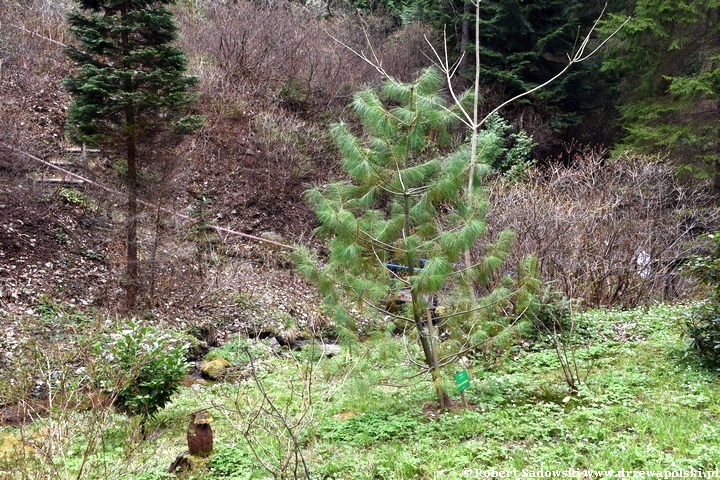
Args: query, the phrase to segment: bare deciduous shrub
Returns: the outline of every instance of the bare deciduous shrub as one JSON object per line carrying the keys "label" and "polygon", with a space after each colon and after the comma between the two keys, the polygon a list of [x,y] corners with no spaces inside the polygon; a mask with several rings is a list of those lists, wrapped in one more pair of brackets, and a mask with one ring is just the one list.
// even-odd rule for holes
{"label": "bare deciduous shrub", "polygon": [[10,4],[0,9],[0,103],[0,132],[5,143],[30,149],[37,154],[43,155],[56,149],[61,139],[64,114],[65,93],[57,82],[66,74],[67,66],[60,43],[65,40],[64,3],[36,0],[22,5]]}
{"label": "bare deciduous shrub", "polygon": [[[236,393],[221,395],[219,401],[213,400],[213,407],[223,414],[232,429],[244,438],[254,457],[266,472],[274,478],[310,478],[311,463],[307,463],[305,457],[305,439],[314,432],[328,415],[327,408],[330,399],[342,390],[355,365],[349,364],[340,370],[348,369],[336,377],[336,383],[330,388],[319,388],[318,377],[321,373],[320,362],[325,358],[326,351],[322,344],[311,343],[300,352],[290,355],[287,362],[281,366],[283,373],[270,382],[267,373],[268,368],[274,369],[272,361],[255,355],[267,356],[266,347],[257,346],[238,337],[238,352],[246,366],[241,373],[242,388]],[[233,363],[237,364],[240,358],[236,358]]]}
{"label": "bare deciduous shrub", "polygon": [[427,25],[413,23],[390,33],[379,31],[374,36],[369,38],[371,45],[377,45],[378,59],[385,72],[394,78],[404,82],[410,82],[417,77],[420,71],[428,67],[432,63],[428,60],[434,57],[429,42],[436,46],[441,45],[442,40],[438,38],[437,32]]}
{"label": "bare deciduous shrub", "polygon": [[[206,21],[186,26],[190,36],[195,37],[190,50],[203,58],[204,67],[213,72],[203,80],[209,80],[203,88],[230,94],[234,91],[270,99],[291,83],[302,86],[301,91],[311,99],[314,106],[322,109],[347,93],[345,85],[359,80],[368,69],[347,50],[333,40],[332,36],[346,40],[349,32],[354,31],[345,21],[327,21],[316,18],[311,12],[296,5],[287,4],[280,8],[264,9],[245,1],[226,5],[216,5],[208,9]],[[198,52],[198,46],[203,46],[206,50]]]}
{"label": "bare deciduous shrub", "polygon": [[195,56],[198,72],[203,78],[205,91],[221,92],[225,95],[254,95],[272,103],[281,92],[291,90],[303,103],[302,108],[318,111],[345,106],[353,92],[364,82],[377,79],[377,73],[344,45],[360,50],[366,47],[368,41],[374,46],[388,72],[401,78],[414,76],[418,70],[429,65],[429,51],[425,39],[433,37],[427,27],[412,25],[389,35],[389,25],[377,25],[378,20],[373,17],[359,19],[354,13],[338,11],[329,19],[321,18],[311,9],[292,3],[284,3],[270,7],[245,1],[228,4],[216,4],[207,7],[205,18],[198,22],[185,14],[184,30],[186,38],[184,48]]}
{"label": "bare deciduous shrub", "polygon": [[619,306],[627,308],[643,304],[654,298],[671,298],[690,293],[680,289],[676,282],[676,269],[693,251],[693,239],[701,233],[717,228],[718,214],[708,190],[704,185],[684,183],[678,180],[671,167],[659,160],[628,154],[613,160],[603,161],[603,152],[596,149],[588,149],[575,157],[573,166],[552,165],[544,169],[533,169],[523,184],[511,183],[499,180],[492,185],[492,208],[488,217],[489,224],[515,230],[517,238],[512,255],[516,260],[533,253],[541,259],[541,277],[569,297],[583,299],[585,306]]}

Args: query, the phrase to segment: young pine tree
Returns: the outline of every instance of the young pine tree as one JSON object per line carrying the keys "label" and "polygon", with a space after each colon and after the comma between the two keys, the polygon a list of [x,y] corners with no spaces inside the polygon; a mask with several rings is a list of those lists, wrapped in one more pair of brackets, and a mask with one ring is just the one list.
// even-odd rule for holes
{"label": "young pine tree", "polygon": [[199,128],[203,122],[199,116],[187,115],[187,110],[195,97],[190,91],[197,79],[185,75],[187,62],[184,52],[172,44],[177,37],[177,28],[171,13],[165,6],[175,0],[79,0],[79,9],[68,14],[69,31],[79,44],[67,48],[67,54],[76,66],[75,72],[64,80],[64,84],[73,100],[67,112],[66,130],[70,139],[76,143],[94,146],[103,145],[121,151],[126,161],[126,179],[128,204],[126,232],[126,252],[127,256],[125,309],[129,311],[135,308],[138,285],[137,227],[139,176],[139,164],[143,156],[158,139],[160,134],[185,134]]}
{"label": "young pine tree", "polygon": [[[440,93],[443,78],[433,69],[427,69],[413,83],[405,84],[392,80],[386,82],[381,92],[366,90],[355,94],[352,108],[365,129],[362,137],[355,136],[344,122],[334,125],[331,132],[341,152],[343,169],[350,179],[308,191],[307,198],[314,207],[321,224],[316,233],[329,243],[329,256],[323,266],[304,249],[296,252],[299,271],[319,288],[341,327],[351,327],[353,318],[344,310],[342,299],[360,301],[371,308],[384,311],[388,302],[407,299],[395,314],[397,321],[411,324],[438,389],[441,406],[444,398],[439,380],[439,367],[459,354],[477,349],[493,340],[508,340],[518,329],[529,324],[507,307],[514,302],[532,301],[531,290],[539,287],[533,276],[537,269],[536,262],[527,261],[516,279],[498,274],[514,239],[510,232],[502,233],[496,245],[487,245],[484,258],[472,265],[463,264],[464,255],[487,231],[485,220],[487,204],[480,180],[503,150],[503,139],[497,130],[487,129],[480,133],[477,158],[472,158],[469,144],[453,148],[450,132],[458,112],[446,105]],[[444,330],[443,342],[431,332],[436,327]],[[470,292],[477,292],[484,296],[476,299]],[[518,311],[530,311],[522,305]]]}

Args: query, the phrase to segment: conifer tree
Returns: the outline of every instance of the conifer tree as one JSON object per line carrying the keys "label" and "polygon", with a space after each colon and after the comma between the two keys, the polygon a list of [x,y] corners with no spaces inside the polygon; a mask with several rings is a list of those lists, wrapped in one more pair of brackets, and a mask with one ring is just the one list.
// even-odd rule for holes
{"label": "conifer tree", "polygon": [[[427,69],[413,82],[405,85],[387,74],[379,61],[355,52],[388,79],[380,92],[370,89],[356,93],[351,107],[363,126],[364,134],[357,137],[344,122],[334,126],[331,132],[343,157],[342,168],[351,180],[336,182],[306,193],[322,225],[315,232],[329,243],[329,256],[323,264],[303,247],[294,253],[299,272],[318,287],[338,323],[341,334],[353,326],[353,318],[345,309],[349,298],[372,308],[392,313],[396,319],[412,323],[437,390],[441,409],[445,400],[439,370],[462,354],[507,343],[518,333],[530,326],[542,306],[538,296],[543,285],[538,279],[539,263],[533,256],[520,262],[514,275],[502,269],[515,237],[511,231],[500,232],[494,245],[488,242],[478,256],[477,243],[487,232],[485,217],[487,206],[481,180],[507,151],[504,135],[508,127],[496,114],[504,107],[562,78],[571,67],[592,57],[617,31],[611,34],[588,52],[589,42],[599,17],[585,38],[576,44],[563,69],[547,80],[504,101],[485,114],[480,115],[480,35],[475,36],[475,78],[473,90],[457,96],[451,84],[457,65],[435,51],[444,78],[433,68]],[[468,138],[459,145],[451,141],[451,131],[456,122],[468,129]],[[475,2],[475,32],[480,30],[479,2]],[[447,104],[440,89],[445,80],[452,105]],[[433,335],[436,326],[444,331],[442,336]]]}
{"label": "conifer tree", "polygon": [[648,151],[665,150],[682,163],[699,173],[708,174],[714,177],[716,193],[720,194],[720,57],[720,2],[713,0],[678,0],[671,2],[659,0],[635,0],[624,6],[633,19],[619,34],[615,47],[602,67],[620,76],[620,122],[625,131],[624,145]]}
{"label": "conifer tree", "polygon": [[[383,312],[389,304],[400,308],[394,313],[397,322],[412,325],[423,352],[424,359],[436,382],[441,406],[444,398],[439,381],[439,367],[460,353],[472,351],[492,339],[505,343],[520,329],[527,326],[533,296],[539,285],[534,278],[538,266],[534,260],[525,261],[516,279],[499,273],[512,244],[514,234],[505,231],[494,245],[486,245],[484,257],[471,265],[463,264],[463,256],[487,231],[485,220],[487,202],[480,180],[503,150],[503,137],[497,129],[488,128],[479,134],[477,156],[473,159],[468,141],[459,147],[451,141],[450,129],[457,119],[457,110],[446,105],[441,95],[442,76],[433,69],[427,69],[410,85],[389,79],[380,92],[370,89],[354,95],[352,109],[362,124],[363,136],[354,135],[346,123],[333,125],[331,132],[342,154],[342,168],[351,179],[311,190],[306,194],[321,223],[316,233],[329,242],[329,256],[324,267],[305,250],[296,251],[299,272],[318,286],[341,326],[349,327],[354,322],[343,306],[342,298],[354,300]],[[431,334],[430,316],[445,333],[443,342]],[[476,287],[486,295],[476,299],[471,294]]]}
{"label": "conifer tree", "polygon": [[[464,52],[459,72],[471,79],[477,70],[484,93],[485,109],[536,87],[562,70],[577,45],[579,32],[591,28],[604,3],[584,0],[547,0],[537,1],[501,0],[482,0],[478,3],[461,0],[454,0],[440,4],[431,0],[413,0],[415,9],[409,17],[431,22],[446,33],[450,52]],[[596,141],[606,141],[608,134],[596,128],[593,122],[602,109],[610,108],[614,99],[609,88],[610,75],[600,72],[600,59],[591,59],[578,65],[551,84],[527,97],[505,108],[501,114],[521,127],[529,124],[528,119],[548,127],[557,139],[569,135],[581,136]],[[475,32],[479,40],[479,55],[475,61]],[[551,138],[544,139],[536,138],[548,148]],[[479,16],[477,30],[472,28],[477,12]]]}
{"label": "conifer tree", "polygon": [[138,209],[139,171],[141,160],[151,153],[151,145],[163,134],[181,135],[199,128],[203,122],[200,117],[187,114],[188,108],[195,97],[189,90],[196,84],[196,78],[186,76],[187,60],[184,52],[173,44],[178,35],[172,13],[165,7],[175,0],[79,0],[80,10],[72,11],[68,16],[70,32],[78,44],[67,48],[67,54],[76,66],[75,72],[64,80],[64,84],[73,100],[67,112],[66,130],[70,139],[76,143],[94,146],[103,145],[121,151],[126,161],[127,209],[126,242],[127,265],[125,283],[126,290],[125,309],[129,311],[135,308],[138,285],[137,224]]}

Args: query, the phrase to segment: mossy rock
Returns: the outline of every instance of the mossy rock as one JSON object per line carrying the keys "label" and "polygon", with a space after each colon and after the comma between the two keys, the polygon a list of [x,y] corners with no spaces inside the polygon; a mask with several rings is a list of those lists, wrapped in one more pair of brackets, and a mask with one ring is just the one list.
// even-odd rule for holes
{"label": "mossy rock", "polygon": [[198,472],[207,471],[212,458],[194,455],[193,455],[186,451],[178,456],[168,469],[168,473],[175,474],[180,478],[185,478],[187,475],[192,474],[192,478],[199,478],[195,476]]}
{"label": "mossy rock", "polygon": [[14,433],[2,432],[0,435],[0,459],[5,459],[10,460],[14,458],[18,458],[20,456],[20,452],[25,451],[27,452],[32,451],[32,448],[24,444]]}
{"label": "mossy rock", "polygon": [[202,365],[201,370],[202,375],[207,378],[213,380],[218,380],[223,374],[225,370],[231,366],[231,365],[227,360],[220,356],[218,356]]}

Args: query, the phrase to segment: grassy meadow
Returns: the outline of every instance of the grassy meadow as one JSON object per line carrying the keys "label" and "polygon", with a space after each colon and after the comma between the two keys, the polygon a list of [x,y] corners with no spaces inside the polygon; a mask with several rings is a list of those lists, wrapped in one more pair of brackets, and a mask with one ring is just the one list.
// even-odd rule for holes
{"label": "grassy meadow", "polygon": [[437,479],[468,478],[496,471],[536,477],[553,470],[582,476],[584,470],[693,472],[714,470],[720,466],[720,389],[715,371],[695,359],[681,333],[687,307],[662,305],[629,311],[595,310],[578,316],[573,343],[578,372],[585,380],[573,394],[565,382],[554,344],[543,334],[525,341],[501,355],[478,356],[469,362],[470,386],[465,392],[470,408],[464,408],[454,388],[451,366],[445,373],[451,408],[439,411],[433,387],[417,365],[422,355],[413,343],[382,328],[365,341],[343,346],[341,354],[321,356],[319,347],[307,343],[301,351],[273,350],[266,342],[237,338],[207,356],[223,355],[232,365],[221,382],[183,385],[170,404],[149,421],[146,439],[139,434],[138,419],[118,414],[109,405],[78,412],[59,398],[49,414],[29,424],[0,429],[0,478],[94,478],[151,479],[175,477],[165,472],[177,455],[184,450],[189,413],[207,407],[213,415],[214,455],[183,477],[202,479],[304,478],[307,470],[311,478],[364,479]]}

